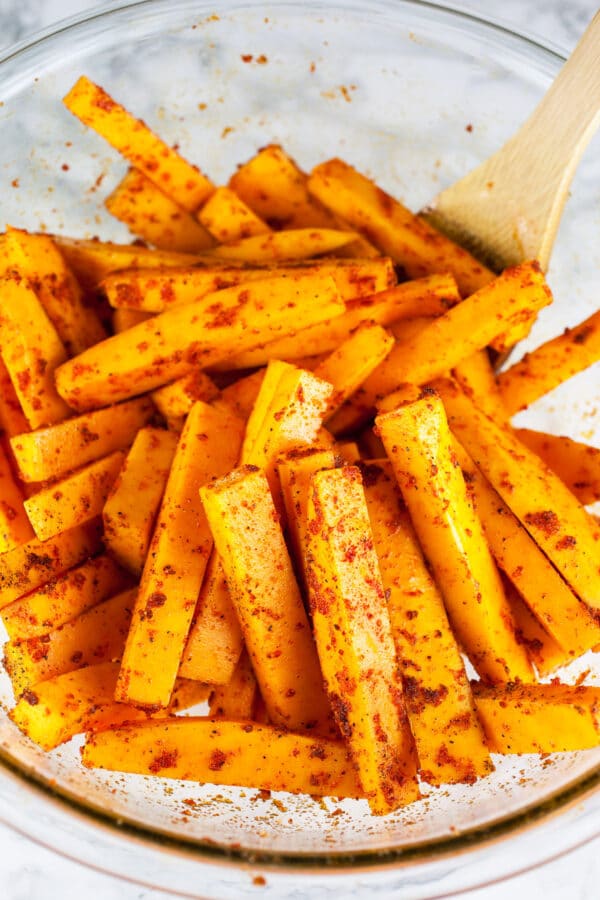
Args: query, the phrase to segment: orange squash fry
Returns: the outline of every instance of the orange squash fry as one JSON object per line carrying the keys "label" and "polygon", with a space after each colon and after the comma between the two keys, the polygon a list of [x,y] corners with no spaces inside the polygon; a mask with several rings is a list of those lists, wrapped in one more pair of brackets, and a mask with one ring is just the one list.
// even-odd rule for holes
{"label": "orange squash fry", "polygon": [[153,414],[152,403],[146,398],[140,398],[107,408],[94,411],[36,431],[14,436],[11,440],[11,447],[22,478],[26,483],[56,479],[75,469],[96,461],[117,450],[124,449],[130,445],[139,429],[145,425]]}
{"label": "orange squash fry", "polygon": [[558,668],[568,664],[572,661],[572,655],[558,644],[555,640],[543,627],[509,581],[505,580],[506,592],[515,626],[517,639],[525,648],[540,677],[553,673]]}
{"label": "orange squash fry", "polygon": [[71,739],[76,734],[99,731],[120,726],[127,722],[146,719],[147,713],[132,706],[116,703],[113,697],[118,670],[118,663],[105,662],[54,677],[27,690],[10,713],[11,718],[22,732],[45,750],[49,751]]}
{"label": "orange squash fry", "polygon": [[104,540],[108,550],[123,567],[138,577],[142,572],[150,544],[154,524],[163,496],[177,444],[177,437],[174,433],[147,426],[139,431],[113,485],[103,508]]}
{"label": "orange squash fry", "polygon": [[[207,683],[228,686],[234,677],[243,647],[243,639],[238,619],[232,604],[226,580],[218,557],[214,551],[207,567],[191,627],[179,670],[181,676]],[[235,716],[230,711],[223,714],[231,717],[252,718],[251,714]],[[237,692],[234,685],[232,696]]]}
{"label": "orange squash fry", "polygon": [[470,491],[488,543],[496,561],[544,627],[571,658],[582,654],[600,642],[600,627],[594,621],[585,606],[572,591],[498,493],[482,474],[458,441],[454,441],[453,449]]}
{"label": "orange squash fry", "polygon": [[600,310],[577,326],[565,330],[563,334],[545,343],[503,372],[498,377],[498,383],[505,406],[510,415],[515,414],[552,390],[571,377],[584,370],[600,360]]}
{"label": "orange squash fry", "polygon": [[95,520],[57,535],[54,539],[44,542],[35,538],[5,553],[0,555],[0,608],[5,607],[13,601],[38,588],[95,553],[100,548],[101,534],[101,522]]}
{"label": "orange squash fry", "polygon": [[152,400],[172,430],[181,431],[187,415],[196,401],[210,402],[218,398],[220,393],[212,379],[200,369],[196,369],[188,374],[152,392]]}
{"label": "orange squash fry", "polygon": [[162,270],[150,269],[131,269],[109,275],[100,285],[112,307],[140,310],[156,313],[162,312],[169,308],[195,302],[210,292],[268,277],[292,277],[299,274],[332,277],[343,300],[347,301],[381,292],[395,285],[396,281],[395,271],[390,260],[385,258],[340,260],[329,259],[265,267],[254,267],[242,264],[207,264],[200,266],[181,268],[170,267]]}
{"label": "orange squash fry", "polygon": [[2,432],[9,438],[15,435],[29,430],[29,425],[21,407],[20,403],[14,388],[8,371],[1,357],[0,358],[0,432]]}
{"label": "orange squash fry", "polygon": [[232,369],[253,367],[266,364],[270,359],[281,359],[292,360],[301,356],[313,356],[334,351],[363,322],[367,321],[379,324],[385,327],[396,321],[421,316],[441,316],[459,300],[456,284],[451,277],[441,275],[401,284],[372,296],[347,302],[344,314],[304,328],[291,339],[285,338],[228,359],[227,367]]}
{"label": "orange squash fry", "polygon": [[453,370],[453,377],[462,389],[482,412],[499,422],[507,421],[508,416],[487,349],[482,349],[463,359]]}
{"label": "orange squash fry", "polygon": [[104,600],[129,587],[133,581],[108,555],[103,554],[84,562],[36,589],[24,597],[13,602],[2,610],[2,619],[11,640],[21,640],[40,636],[54,630]]}
{"label": "orange squash fry", "polygon": [[441,594],[427,568],[412,524],[388,460],[365,462],[360,465],[371,526],[383,584],[387,599],[387,608],[401,672],[410,725],[416,743],[421,778],[432,784],[464,782],[470,783],[492,771],[493,767],[476,715],[468,680],[457,644],[449,624]]}
{"label": "orange squash fry", "polygon": [[373,323],[363,323],[347,340],[342,343],[316,367],[313,374],[334,385],[334,391],[328,402],[325,420],[330,419],[343,403],[351,396],[386,357],[394,344],[393,336],[381,326]]}
{"label": "orange squash fry", "polygon": [[483,529],[470,501],[460,468],[456,465],[451,436],[441,400],[437,395],[429,395],[380,416],[376,420],[378,432],[384,444],[420,542],[442,592],[453,629],[479,674],[491,681],[532,680],[533,675],[524,649],[516,641],[509,609],[500,579],[484,535]]}
{"label": "orange squash fry", "polygon": [[316,733],[329,733],[331,727],[328,704],[322,685],[322,676],[309,624],[278,520],[266,475],[254,466],[245,466],[201,489],[201,496],[255,673],[271,722],[293,730],[312,730]]}
{"label": "orange squash fry", "polygon": [[247,206],[242,199],[238,197],[234,191],[227,187],[218,187],[204,204],[197,214],[198,220],[219,244],[225,244],[252,236],[268,234],[271,230],[268,225]]}
{"label": "orange squash fry", "polygon": [[600,745],[600,688],[584,685],[547,684],[525,685],[513,684],[490,686],[475,682],[473,689],[477,710],[492,752],[510,754],[566,752],[588,749]]}
{"label": "orange squash fry", "polygon": [[195,255],[156,250],[132,244],[120,244],[53,235],[54,240],[79,282],[86,291],[94,291],[103,279],[113,272],[133,268],[158,268],[191,266],[199,260]]}
{"label": "orange squash fry", "polygon": [[583,505],[592,504],[600,500],[600,448],[575,441],[569,437],[543,433],[527,429],[517,429],[515,433],[518,439],[543,460],[543,462],[557,474],[562,481]]}
{"label": "orange squash fry", "polygon": [[8,455],[0,442],[0,555],[29,541],[34,537],[34,533],[25,510],[23,493],[13,472]]}
{"label": "orange squash fry", "polygon": [[258,686],[247,651],[243,650],[236,665],[231,677],[227,683],[217,687],[211,695],[209,706],[209,716],[237,720],[254,720],[254,712],[256,708],[259,695]]}
{"label": "orange squash fry", "polygon": [[90,464],[30,496],[24,503],[27,514],[38,539],[44,541],[100,515],[111,488],[114,483],[123,464],[124,456],[123,451],[116,451],[110,455]]}
{"label": "orange squash fry", "polygon": [[54,377],[56,368],[67,359],[67,352],[34,291],[18,273],[14,272],[0,281],[0,346],[2,357],[24,414],[31,429],[51,424],[66,418],[70,409],[56,391]]}
{"label": "orange squash fry", "polygon": [[159,249],[181,253],[199,253],[214,246],[214,241],[209,233],[193,215],[174,200],[143,173],[135,168],[131,168],[110,195],[105,199],[105,206],[110,213],[125,224],[133,234]]}
{"label": "orange squash fry", "polygon": [[166,721],[156,720],[97,733],[89,736],[83,752],[83,764],[89,768],[102,768],[122,772],[132,772],[204,783],[237,785],[254,789],[306,793],[318,796],[359,797],[363,794],[344,743],[281,731],[269,726],[256,723],[194,717],[190,716]]}
{"label": "orange squash fry", "polygon": [[213,403],[220,408],[224,405],[232,410],[242,421],[247,421],[256,402],[265,374],[266,369],[261,369],[249,375],[239,379],[221,390],[220,397]]}
{"label": "orange squash fry", "polygon": [[440,388],[454,434],[508,506],[528,531],[565,580],[596,617],[600,614],[600,571],[598,567],[598,549],[600,545],[600,527],[586,512],[556,474],[550,469],[508,429],[494,422],[474,407],[470,400],[453,383],[444,381]]}
{"label": "orange squash fry", "polygon": [[388,614],[359,469],[347,466],[318,472],[312,478],[307,510],[309,599],[317,648],[330,701],[338,726],[350,749],[372,812],[383,815],[420,797],[416,778],[417,760],[402,692]]}
{"label": "orange squash fry", "polygon": [[272,278],[210,294],[198,302],[172,309],[98,344],[61,366],[56,373],[58,391],[78,410],[94,408],[159,387],[187,373],[199,365],[205,368],[275,337],[296,332],[300,320],[304,324],[327,320],[345,311],[332,279],[300,275],[295,278]]}
{"label": "orange squash fry", "polygon": [[40,234],[33,234],[14,228],[8,228],[6,236],[5,248],[8,258],[9,266],[14,268],[29,282],[68,353],[73,356],[106,337],[106,332],[94,310],[83,303],[81,288],[51,236]]}
{"label": "orange squash fry", "polygon": [[361,458],[361,453],[357,442],[353,441],[343,441],[335,443],[335,452],[346,462],[353,464]]}
{"label": "orange squash fry", "polygon": [[137,589],[133,588],[108,599],[49,633],[22,641],[9,641],[4,648],[4,665],[12,681],[15,695],[18,699],[28,688],[41,682],[80,668],[102,662],[121,659]]}
{"label": "orange squash fry", "polygon": [[119,700],[149,707],[168,707],[213,543],[198,491],[204,484],[228,471],[236,463],[241,443],[243,424],[232,415],[198,401],[190,411],[178,443],[145,565],[124,655],[115,698]]}
{"label": "orange squash fry", "polygon": [[321,228],[319,229],[298,229],[243,238],[217,247],[204,253],[204,258],[243,262],[251,264],[262,264],[280,261],[302,260],[333,253],[352,242],[355,236],[352,232]]}
{"label": "orange squash fry", "polygon": [[410,278],[418,278],[429,274],[451,272],[456,279],[463,296],[471,295],[492,280],[494,274],[466,251],[437,231],[368,179],[340,159],[333,159],[316,167],[308,179],[308,189],[324,206],[341,217],[358,232],[365,235],[404,268]]}
{"label": "orange squash fry", "polygon": [[125,308],[118,308],[113,311],[112,316],[112,326],[114,334],[118,334],[131,328],[151,318],[153,314],[133,309]]}
{"label": "orange squash fry", "polygon": [[100,87],[82,75],[63,100],[67,108],[86,125],[98,133],[164,192],[182,207],[193,213],[213,191],[215,187],[197,168],[186,161],[173,149],[156,136],[142,121],[133,117],[125,108],[115,101]]}

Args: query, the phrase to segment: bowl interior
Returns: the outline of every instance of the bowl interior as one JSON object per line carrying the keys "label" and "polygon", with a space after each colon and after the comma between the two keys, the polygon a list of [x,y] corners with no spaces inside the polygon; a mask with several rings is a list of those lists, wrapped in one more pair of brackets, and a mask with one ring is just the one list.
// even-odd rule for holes
{"label": "bowl interior", "polygon": [[[220,3],[217,16],[210,5],[182,0],[172,3],[149,2],[90,19],[2,62],[0,169],[3,181],[2,230],[6,224],[127,242],[131,235],[105,212],[102,202],[126,168],[102,140],[84,129],[61,105],[60,99],[82,72],[101,84],[219,183],[225,183],[235,168],[268,142],[280,142],[304,169],[338,154],[415,209],[502,144],[538,101],[561,64],[556,56],[510,34],[424,4],[363,0],[347,3]],[[600,751],[541,758],[496,758],[496,773],[478,784],[431,790],[424,801],[384,818],[370,817],[365,801],[321,802],[284,795],[263,799],[251,790],[229,789],[83,770],[76,742],[46,755],[24,739],[0,712],[0,749],[15,765],[85,805],[153,832],[190,842],[287,857],[331,857],[424,846],[491,825],[541,804],[596,771],[600,763]],[[600,286],[598,230],[600,156],[597,141],[587,152],[576,177],[560,230],[549,278],[557,303],[543,313],[526,345],[530,348],[590,314],[597,305]],[[571,381],[521,418],[522,423],[599,444],[597,368]],[[591,654],[558,674],[568,682],[588,670],[587,682],[599,684],[600,664]],[[7,677],[0,675],[0,702],[9,707],[13,700]]]}

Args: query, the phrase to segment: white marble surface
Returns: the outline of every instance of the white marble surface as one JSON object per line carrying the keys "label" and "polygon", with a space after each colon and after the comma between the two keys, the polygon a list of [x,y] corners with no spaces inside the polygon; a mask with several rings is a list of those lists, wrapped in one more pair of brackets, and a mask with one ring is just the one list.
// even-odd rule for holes
{"label": "white marble surface", "polygon": [[[24,837],[0,825],[0,900],[73,900],[85,897],[95,900],[158,900],[169,895],[125,883],[80,866],[30,842]],[[517,900],[596,900],[600,891],[600,841],[596,841],[544,867],[502,883],[463,895],[472,900],[503,900],[509,896]],[[483,16],[490,16],[566,49],[571,49],[597,7],[597,0],[470,0],[457,6]],[[96,5],[88,0],[0,0],[0,50],[61,18],[79,13]]]}

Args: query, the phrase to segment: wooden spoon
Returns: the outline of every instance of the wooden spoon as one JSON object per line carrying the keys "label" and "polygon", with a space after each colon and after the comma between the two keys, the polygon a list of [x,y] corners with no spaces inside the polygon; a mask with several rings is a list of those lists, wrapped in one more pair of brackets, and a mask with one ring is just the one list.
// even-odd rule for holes
{"label": "wooden spoon", "polygon": [[542,101],[518,132],[495,154],[456,183],[440,193],[422,213],[429,222],[497,271],[527,259],[536,258],[546,271],[570,183],[580,158],[600,121],[600,11],[594,18]]}

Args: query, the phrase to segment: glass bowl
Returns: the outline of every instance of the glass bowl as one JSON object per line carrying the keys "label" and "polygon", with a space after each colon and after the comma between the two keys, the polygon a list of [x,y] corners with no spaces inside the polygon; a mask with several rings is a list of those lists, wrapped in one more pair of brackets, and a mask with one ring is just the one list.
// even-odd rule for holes
{"label": "glass bowl", "polygon": [[[82,72],[96,80],[220,183],[265,143],[280,142],[305,169],[329,157],[341,155],[415,209],[502,144],[535,105],[564,61],[557,53],[495,25],[427,3],[373,0],[205,3],[200,0],[150,0],[73,22],[6,56],[0,65],[2,140],[0,144],[3,222],[23,227],[127,241],[130,235],[103,210],[102,201],[126,169],[122,161],[93,133],[84,129],[61,105],[60,99]],[[46,755],[20,735],[0,710],[0,819],[31,837],[82,862],[138,882],[187,895],[237,898],[254,894],[265,879],[269,897],[358,895],[365,890],[421,898],[438,897],[508,876],[576,846],[600,832],[600,750],[550,757],[496,758],[496,774],[475,785],[431,790],[424,801],[384,818],[370,817],[365,801],[321,802],[281,794],[267,799],[251,790],[219,788],[83,770],[77,741]],[[598,230],[600,155],[596,143],[582,160],[562,222],[549,276],[557,304],[544,312],[527,344],[533,346],[592,313],[600,293]],[[533,426],[599,442],[597,369],[574,379],[521,418]],[[587,682],[598,683],[600,664],[590,654],[560,674],[570,682],[589,669]],[[0,702],[12,705],[10,684],[0,677]]]}

